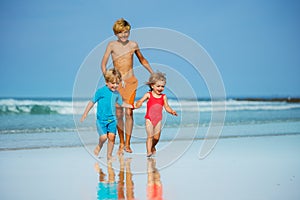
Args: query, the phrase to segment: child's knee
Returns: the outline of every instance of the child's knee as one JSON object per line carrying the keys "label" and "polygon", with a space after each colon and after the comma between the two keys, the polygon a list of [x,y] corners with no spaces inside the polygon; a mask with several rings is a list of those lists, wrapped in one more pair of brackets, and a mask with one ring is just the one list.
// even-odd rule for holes
{"label": "child's knee", "polygon": [[159,140],[160,136],[160,134],[156,134],[152,137],[154,138],[152,139]]}
{"label": "child's knee", "polygon": [[116,138],[115,134],[111,133],[108,133],[107,136],[109,137],[107,137],[109,141],[114,143],[115,141],[115,136]]}
{"label": "child's knee", "polygon": [[107,136],[108,135],[104,134],[99,137],[100,141],[104,141],[105,142],[107,138]]}

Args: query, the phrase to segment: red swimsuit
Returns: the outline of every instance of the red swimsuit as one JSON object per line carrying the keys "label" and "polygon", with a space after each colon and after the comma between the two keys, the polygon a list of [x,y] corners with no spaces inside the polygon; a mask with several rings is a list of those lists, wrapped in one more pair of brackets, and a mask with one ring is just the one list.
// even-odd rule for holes
{"label": "red swimsuit", "polygon": [[164,98],[165,94],[162,94],[160,98],[155,98],[152,94],[152,92],[149,92],[150,96],[150,97],[147,103],[147,111],[145,117],[145,118],[150,120],[151,121],[153,126],[156,126],[158,122],[162,120],[162,111],[164,103]]}

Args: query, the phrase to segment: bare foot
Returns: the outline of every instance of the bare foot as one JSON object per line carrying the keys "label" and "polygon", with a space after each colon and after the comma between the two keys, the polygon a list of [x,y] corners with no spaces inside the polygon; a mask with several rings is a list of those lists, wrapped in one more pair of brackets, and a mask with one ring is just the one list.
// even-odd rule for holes
{"label": "bare foot", "polygon": [[151,158],[153,156],[152,152],[148,153],[150,152],[147,152],[147,158]]}
{"label": "bare foot", "polygon": [[98,156],[99,153],[101,149],[99,145],[97,145],[94,150],[94,155],[97,156]]}
{"label": "bare foot", "polygon": [[129,147],[131,146],[127,146],[123,149],[128,153],[132,153],[133,152],[131,148]]}
{"label": "bare foot", "polygon": [[153,155],[156,154],[156,148],[154,147],[153,146],[152,150],[151,150]]}
{"label": "bare foot", "polygon": [[124,154],[123,149],[119,149],[117,153],[118,156],[123,156]]}
{"label": "bare foot", "polygon": [[124,154],[123,149],[124,151],[124,145],[120,145],[117,153],[118,156],[122,156]]}

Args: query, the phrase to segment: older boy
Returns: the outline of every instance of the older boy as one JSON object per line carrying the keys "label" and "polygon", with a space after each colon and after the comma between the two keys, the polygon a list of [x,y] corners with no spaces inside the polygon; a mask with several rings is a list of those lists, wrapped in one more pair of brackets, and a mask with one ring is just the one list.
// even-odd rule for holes
{"label": "older boy", "polygon": [[[136,94],[136,90],[138,85],[138,81],[134,75],[133,68],[133,55],[135,54],[139,60],[142,65],[143,65],[152,75],[153,71],[147,60],[144,58],[136,42],[128,40],[130,33],[131,26],[127,21],[122,18],[114,23],[113,29],[114,33],[117,37],[117,41],[112,41],[108,44],[102,60],[101,68],[104,75],[106,71],[106,66],[110,55],[112,58],[113,64],[115,68],[119,70],[122,75],[122,85],[119,90],[124,102],[132,105]],[[132,132],[133,124],[133,111],[129,108],[125,108],[125,131],[126,139],[124,142],[124,123],[123,119],[124,115],[124,111],[122,107],[118,107],[116,113],[118,121],[118,131],[120,139],[120,144],[118,154],[122,154],[124,149],[127,153],[132,153],[132,150],[130,146],[130,141]]]}

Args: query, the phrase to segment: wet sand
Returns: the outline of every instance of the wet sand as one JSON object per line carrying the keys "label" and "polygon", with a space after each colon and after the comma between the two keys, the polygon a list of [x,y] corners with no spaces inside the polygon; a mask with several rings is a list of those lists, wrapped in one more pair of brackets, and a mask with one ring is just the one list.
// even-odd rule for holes
{"label": "wet sand", "polygon": [[[114,195],[120,198],[149,199],[159,198],[176,200],[183,199],[218,199],[222,200],[227,199],[235,200],[258,199],[283,199],[296,200],[300,199],[300,144],[300,135],[295,135],[285,136],[253,137],[245,138],[229,138],[219,140],[213,151],[204,159],[199,159],[199,152],[203,140],[194,141],[191,146],[186,147],[187,143],[183,141],[173,141],[172,144],[165,142],[159,143],[157,155],[151,159],[147,159],[144,152],[145,144],[133,144],[134,154],[126,154],[122,157],[117,157],[111,162],[107,163],[105,157],[105,151],[101,152],[100,159],[95,159],[84,147],[36,149],[4,151],[0,151],[1,168],[0,173],[0,200],[39,199],[71,199],[75,200],[90,199],[102,199],[97,195],[109,195],[107,188],[103,189],[105,185],[110,187],[110,195]],[[172,154],[168,149],[172,151],[177,148],[186,150],[181,153],[176,152]]]}

